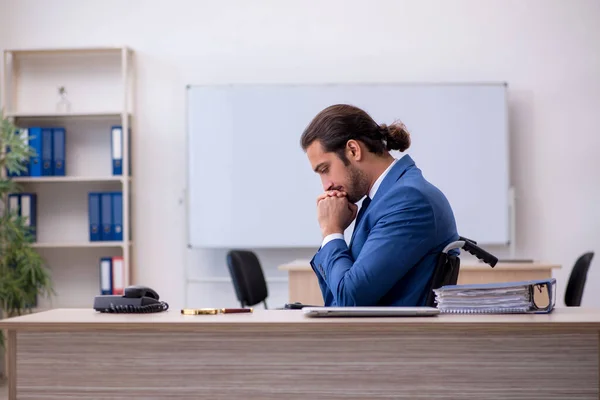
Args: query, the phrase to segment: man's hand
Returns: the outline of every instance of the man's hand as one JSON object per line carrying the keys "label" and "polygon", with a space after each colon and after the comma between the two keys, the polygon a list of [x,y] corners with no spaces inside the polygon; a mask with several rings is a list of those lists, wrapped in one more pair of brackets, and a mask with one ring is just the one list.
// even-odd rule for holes
{"label": "man's hand", "polygon": [[318,219],[323,237],[333,233],[343,233],[346,229],[356,217],[358,208],[355,204],[348,202],[345,192],[338,191],[328,191],[317,198],[317,211]]}

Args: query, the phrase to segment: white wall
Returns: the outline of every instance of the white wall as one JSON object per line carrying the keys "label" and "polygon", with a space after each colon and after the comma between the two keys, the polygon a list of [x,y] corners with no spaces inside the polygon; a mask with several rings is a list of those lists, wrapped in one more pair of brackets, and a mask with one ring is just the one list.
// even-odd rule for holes
{"label": "white wall", "polygon": [[[189,286],[188,306],[235,303],[222,252],[186,252],[184,207],[185,165],[184,87],[188,84],[246,82],[506,81],[510,84],[512,141],[511,154],[512,178],[518,193],[518,255],[564,264],[564,269],[556,274],[561,295],[575,257],[588,250],[600,251],[600,160],[597,156],[600,145],[600,53],[597,48],[600,37],[600,2],[594,0],[398,1],[228,1],[86,0],[0,0],[0,48],[128,45],[137,52],[137,116],[138,138],[133,155],[138,197],[135,205],[136,281],[152,286],[175,308],[184,305],[184,264],[188,258],[195,283]],[[285,276],[276,270],[276,264],[298,257],[310,257],[313,252],[298,250],[287,252],[273,250],[259,253],[271,280],[272,306],[286,301]],[[600,306],[600,300],[591,294],[600,287],[600,253],[591,270],[584,304]],[[281,226],[282,234],[293,227]]]}

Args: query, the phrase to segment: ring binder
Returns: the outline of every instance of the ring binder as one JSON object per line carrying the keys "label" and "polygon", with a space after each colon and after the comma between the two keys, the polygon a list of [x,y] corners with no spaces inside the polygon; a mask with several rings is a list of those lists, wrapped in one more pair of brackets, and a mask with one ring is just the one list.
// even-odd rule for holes
{"label": "ring binder", "polygon": [[[482,284],[448,285],[434,290],[436,297],[437,306],[441,313],[464,314],[491,314],[514,313],[550,313],[554,308],[556,301],[556,278],[513,282]],[[548,300],[546,305],[538,304],[535,294],[536,290],[543,294],[545,288]]]}

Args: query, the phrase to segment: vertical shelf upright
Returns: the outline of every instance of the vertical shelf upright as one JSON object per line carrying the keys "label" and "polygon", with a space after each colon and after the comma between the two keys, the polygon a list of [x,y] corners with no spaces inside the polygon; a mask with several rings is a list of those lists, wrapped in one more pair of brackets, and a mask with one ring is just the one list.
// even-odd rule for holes
{"label": "vertical shelf upright", "polygon": [[[100,276],[99,263],[101,257],[123,257],[124,273],[124,287],[131,284],[134,236],[132,232],[131,213],[133,175],[131,169],[131,149],[135,135],[133,123],[134,69],[133,51],[125,46],[100,48],[32,49],[4,50],[0,80],[3,116],[11,119],[16,126],[23,128],[38,126],[60,126],[66,129],[65,160],[65,176],[25,176],[13,178],[25,191],[37,193],[37,239],[33,246],[41,254],[50,270],[56,293],[51,299],[40,299],[38,309],[64,307],[91,307],[94,296],[100,293]],[[123,241],[89,241],[88,192],[118,191],[122,192]],[[122,126],[122,175],[114,175],[112,170],[111,127],[116,125]],[[58,107],[60,86],[65,88],[69,107]]]}

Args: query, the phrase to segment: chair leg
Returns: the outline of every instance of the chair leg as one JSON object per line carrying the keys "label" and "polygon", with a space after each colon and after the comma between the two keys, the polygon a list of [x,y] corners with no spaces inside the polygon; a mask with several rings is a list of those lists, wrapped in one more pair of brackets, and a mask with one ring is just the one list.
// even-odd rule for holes
{"label": "chair leg", "polygon": [[269,309],[268,308],[266,300],[263,301],[264,307],[265,309]]}

